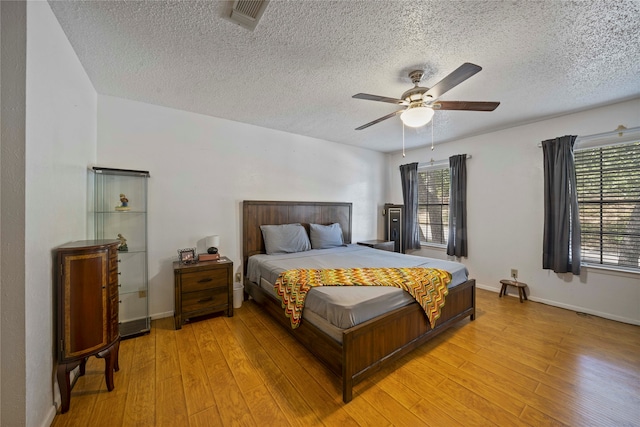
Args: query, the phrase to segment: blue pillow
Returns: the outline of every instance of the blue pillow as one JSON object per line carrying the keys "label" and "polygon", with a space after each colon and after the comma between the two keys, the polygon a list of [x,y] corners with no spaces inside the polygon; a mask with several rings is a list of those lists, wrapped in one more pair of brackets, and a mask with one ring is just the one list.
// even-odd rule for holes
{"label": "blue pillow", "polygon": [[324,249],[336,247],[343,245],[343,233],[339,223],[335,223],[330,225],[310,224],[310,229],[311,247],[314,249]]}
{"label": "blue pillow", "polygon": [[302,225],[298,224],[283,224],[281,225],[264,225],[260,226],[265,244],[266,254],[293,253],[311,250],[311,246],[306,231]]}

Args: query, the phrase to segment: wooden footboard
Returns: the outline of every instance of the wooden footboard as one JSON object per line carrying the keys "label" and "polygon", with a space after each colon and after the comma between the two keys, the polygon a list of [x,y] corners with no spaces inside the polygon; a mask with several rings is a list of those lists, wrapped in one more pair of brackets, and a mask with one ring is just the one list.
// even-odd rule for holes
{"label": "wooden footboard", "polygon": [[354,385],[378,371],[387,364],[391,363],[468,316],[474,321],[475,315],[475,280],[472,279],[451,289],[435,328],[431,329],[427,317],[417,302],[377,317],[344,331],[342,344],[338,343],[309,322],[303,321],[297,329],[292,329],[289,320],[285,315],[279,301],[252,282],[245,280],[245,290],[279,323],[333,372],[342,377],[343,402],[347,403],[352,400]]}
{"label": "wooden footboard", "polygon": [[381,369],[384,365],[398,359],[451,326],[469,316],[472,321],[475,317],[475,280],[472,279],[451,289],[445,300],[445,305],[435,327],[431,329],[426,315],[418,303],[414,303],[373,319],[344,331],[342,344],[343,354],[342,378],[343,384],[343,402],[349,402],[352,398],[352,388],[357,383]]}

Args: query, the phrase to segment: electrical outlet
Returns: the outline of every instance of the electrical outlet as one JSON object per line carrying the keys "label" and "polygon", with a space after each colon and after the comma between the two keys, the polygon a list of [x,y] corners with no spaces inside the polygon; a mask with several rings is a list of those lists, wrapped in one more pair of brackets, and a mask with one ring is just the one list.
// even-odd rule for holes
{"label": "electrical outlet", "polygon": [[516,269],[511,269],[511,276],[513,279],[517,279],[518,275],[518,270]]}
{"label": "electrical outlet", "polygon": [[239,272],[237,272],[235,276],[235,281],[237,282],[241,282],[241,273]]}

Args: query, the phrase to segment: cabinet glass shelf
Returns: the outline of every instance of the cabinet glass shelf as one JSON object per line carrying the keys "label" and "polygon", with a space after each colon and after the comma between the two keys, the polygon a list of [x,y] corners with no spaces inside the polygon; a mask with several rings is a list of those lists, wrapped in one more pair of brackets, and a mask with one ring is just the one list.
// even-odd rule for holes
{"label": "cabinet glass shelf", "polygon": [[147,235],[147,184],[150,173],[146,171],[93,167],[94,176],[92,217],[96,239],[120,239],[120,249],[124,244],[129,250],[118,250],[119,289],[119,311],[120,333],[122,337],[133,336],[150,331],[150,322],[148,306]]}

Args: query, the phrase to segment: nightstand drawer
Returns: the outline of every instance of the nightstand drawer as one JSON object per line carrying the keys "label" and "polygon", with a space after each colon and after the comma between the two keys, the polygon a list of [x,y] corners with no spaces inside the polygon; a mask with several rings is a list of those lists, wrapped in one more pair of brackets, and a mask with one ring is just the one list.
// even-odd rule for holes
{"label": "nightstand drawer", "polygon": [[215,269],[217,270],[212,270],[184,273],[182,276],[182,292],[190,292],[203,290],[213,288],[226,288],[222,291],[225,291],[228,285],[227,278],[227,269]]}
{"label": "nightstand drawer", "polygon": [[203,310],[209,310],[220,305],[226,305],[228,301],[228,291],[226,286],[201,291],[185,293],[182,296],[182,309],[183,313],[193,312]]}

